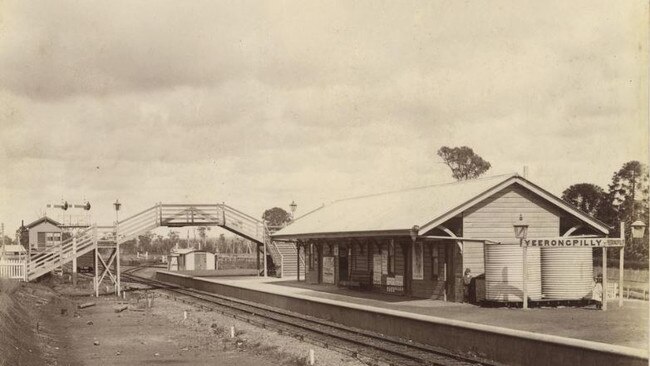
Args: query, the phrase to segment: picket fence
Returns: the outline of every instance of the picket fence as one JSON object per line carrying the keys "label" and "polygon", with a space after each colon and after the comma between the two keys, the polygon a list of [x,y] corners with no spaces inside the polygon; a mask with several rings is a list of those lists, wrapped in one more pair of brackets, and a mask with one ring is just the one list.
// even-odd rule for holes
{"label": "picket fence", "polygon": [[16,279],[24,281],[26,277],[26,268],[27,264],[25,260],[18,259],[14,259],[0,258],[0,278],[12,279]]}

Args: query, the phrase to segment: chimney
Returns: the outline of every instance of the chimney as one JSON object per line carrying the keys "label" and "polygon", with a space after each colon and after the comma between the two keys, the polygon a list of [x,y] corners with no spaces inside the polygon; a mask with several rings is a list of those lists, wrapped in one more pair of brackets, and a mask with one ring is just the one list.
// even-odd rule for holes
{"label": "chimney", "polygon": [[524,165],[523,170],[523,177],[526,179],[528,179],[528,166]]}

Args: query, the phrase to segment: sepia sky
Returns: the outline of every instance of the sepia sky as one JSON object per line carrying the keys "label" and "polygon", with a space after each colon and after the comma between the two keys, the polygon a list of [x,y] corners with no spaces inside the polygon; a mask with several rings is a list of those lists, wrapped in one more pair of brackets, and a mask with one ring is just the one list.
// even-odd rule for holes
{"label": "sepia sky", "polygon": [[298,202],[298,215],[336,198],[449,181],[452,175],[436,155],[438,147],[468,145],[492,164],[490,175],[520,171],[527,164],[532,181],[558,195],[572,183],[589,182],[604,186],[626,160],[648,160],[647,9],[645,1],[511,1],[322,1],[114,1],[0,2],[0,219],[12,234],[22,220],[33,222],[49,202],[90,200],[96,220],[105,225],[114,218],[111,203],[119,197],[126,216],[160,202],[227,203],[257,217],[267,208]]}

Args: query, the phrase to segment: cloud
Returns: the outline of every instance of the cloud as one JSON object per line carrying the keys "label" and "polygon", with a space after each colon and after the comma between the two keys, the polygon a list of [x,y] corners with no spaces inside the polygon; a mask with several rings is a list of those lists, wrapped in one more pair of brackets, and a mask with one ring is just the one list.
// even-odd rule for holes
{"label": "cloud", "polygon": [[647,156],[647,48],[646,6],[632,3],[584,2],[529,3],[423,2],[238,2],[71,2],[43,3],[3,2],[0,46],[0,159],[7,173],[0,181],[0,220],[16,222],[15,216],[32,216],[34,208],[62,197],[86,195],[105,208],[118,196],[130,211],[161,200],[231,201],[254,214],[269,206],[296,200],[304,209],[340,197],[431,183],[449,178],[446,166],[437,163],[436,151],[441,145],[470,146],[493,164],[493,174],[520,170],[526,163],[540,183],[558,194],[565,185],[587,180],[603,185],[624,161]]}

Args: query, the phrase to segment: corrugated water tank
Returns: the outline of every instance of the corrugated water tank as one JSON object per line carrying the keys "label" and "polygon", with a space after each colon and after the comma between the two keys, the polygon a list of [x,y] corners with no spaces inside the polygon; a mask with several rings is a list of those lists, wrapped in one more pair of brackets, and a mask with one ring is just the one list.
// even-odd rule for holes
{"label": "corrugated water tank", "polygon": [[[490,301],[507,302],[516,302],[523,301],[523,249],[518,245],[496,244],[484,245],[485,260],[486,300]],[[542,296],[540,248],[529,248],[527,252],[528,281],[527,286],[528,298],[532,300],[540,300]]]}
{"label": "corrugated water tank", "polygon": [[545,299],[558,300],[579,300],[591,294],[593,287],[593,252],[592,248],[573,248],[559,247],[557,248],[541,248],[541,255],[542,277],[542,292]]}

